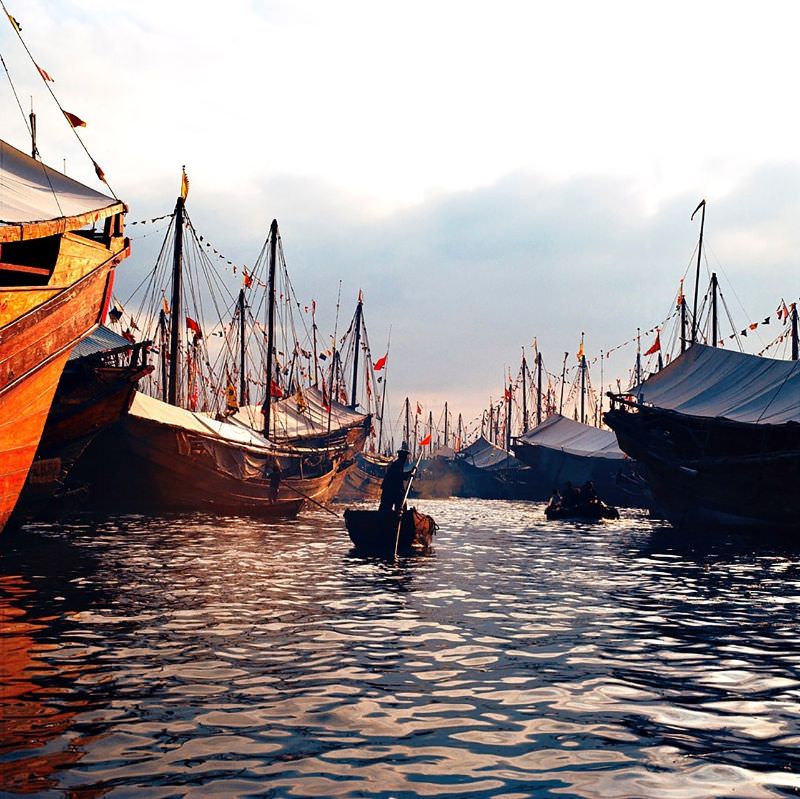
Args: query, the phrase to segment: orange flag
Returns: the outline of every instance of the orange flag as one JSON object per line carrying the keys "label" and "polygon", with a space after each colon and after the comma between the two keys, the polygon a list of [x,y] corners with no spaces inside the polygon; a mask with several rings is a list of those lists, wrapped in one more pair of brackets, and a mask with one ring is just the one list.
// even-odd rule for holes
{"label": "orange flag", "polygon": [[419,446],[422,447],[430,445],[431,441],[432,435],[429,433],[426,437],[419,441]]}
{"label": "orange flag", "polygon": [[77,116],[67,111],[63,111],[64,115],[70,123],[73,128],[82,127],[86,127],[86,122],[85,122]]}

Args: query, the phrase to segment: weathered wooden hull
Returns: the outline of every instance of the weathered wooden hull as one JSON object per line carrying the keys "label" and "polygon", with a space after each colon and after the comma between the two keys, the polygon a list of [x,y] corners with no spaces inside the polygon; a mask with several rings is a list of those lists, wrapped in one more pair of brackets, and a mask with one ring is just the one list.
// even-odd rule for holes
{"label": "weathered wooden hull", "polygon": [[784,532],[796,535],[800,529],[800,426],[793,423],[782,425],[745,424],[713,419],[700,419],[673,412],[650,409],[628,412],[618,409],[607,413],[604,418],[616,434],[621,448],[646,466],[647,478],[660,511],[676,527],[704,532],[731,529]]}
{"label": "weathered wooden hull", "polygon": [[74,470],[84,452],[98,434],[119,421],[129,408],[139,379],[152,369],[141,365],[112,367],[88,364],[84,365],[70,361],[62,375],[47,417],[40,443],[14,513],[14,521],[30,520],[77,509],[88,494],[86,487]]}
{"label": "weathered wooden hull", "polygon": [[388,458],[377,458],[359,453],[355,456],[353,463],[346,472],[342,485],[337,494],[337,498],[342,501],[376,500],[380,498],[382,482],[386,469],[391,462]]}
{"label": "weathered wooden hull", "polygon": [[269,480],[262,477],[252,463],[240,470],[240,465],[249,457],[246,449],[237,445],[131,415],[127,415],[118,426],[107,432],[92,455],[96,486],[92,496],[107,510],[146,510],[155,512],[197,510],[212,510],[244,515],[271,517],[290,517],[296,515],[308,498],[323,503],[336,472],[336,462],[321,474],[310,476],[293,475],[287,467],[276,497],[272,496]]}
{"label": "weathered wooden hull", "polygon": [[[62,237],[61,250],[52,278],[47,286],[21,286],[0,288],[0,530],[4,527],[14,509],[36,451],[62,370],[72,347],[101,323],[107,309],[113,280],[113,269],[128,253],[127,243],[113,255],[105,245],[68,234]],[[74,281],[66,286],[61,281]]]}
{"label": "weathered wooden hull", "polygon": [[345,511],[344,517],[349,536],[356,550],[363,554],[386,558],[394,558],[396,539],[397,541],[397,553],[401,555],[416,555],[429,553],[437,527],[432,517],[417,512],[413,507],[403,513],[399,537],[397,538],[397,524],[398,518],[393,512],[349,509]]}

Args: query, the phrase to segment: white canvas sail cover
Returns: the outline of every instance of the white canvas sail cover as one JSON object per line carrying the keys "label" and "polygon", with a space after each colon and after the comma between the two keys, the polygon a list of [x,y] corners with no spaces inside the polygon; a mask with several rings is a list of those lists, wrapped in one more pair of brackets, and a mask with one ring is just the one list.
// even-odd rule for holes
{"label": "white canvas sail cover", "polygon": [[183,430],[222,440],[233,444],[262,449],[272,449],[272,443],[251,429],[235,424],[216,420],[205,414],[193,412],[164,402],[137,391],[129,411],[130,415]]}
{"label": "white canvas sail cover", "polygon": [[514,456],[503,449],[489,442],[485,437],[481,437],[458,453],[458,458],[477,468],[486,469],[510,469],[523,468],[523,464]]}
{"label": "white canvas sail cover", "polygon": [[575,455],[587,457],[599,457],[613,459],[623,459],[625,456],[619,448],[615,435],[612,431],[598,428],[578,422],[555,413],[520,438],[522,442],[534,446],[541,446]]}
{"label": "white canvas sail cover", "polygon": [[800,422],[800,361],[781,361],[695,343],[681,356],[630,392],[647,405],[673,410],[690,415],[725,419],[750,423],[773,423]]}
{"label": "white canvas sail cover", "polygon": [[[23,236],[20,227],[57,220],[66,220],[63,229],[75,229],[122,210],[122,203],[90,188],[47,166],[0,140],[0,241],[34,237],[38,234],[27,230]],[[47,231],[37,235],[48,235]]]}
{"label": "white canvas sail cover", "polygon": [[[271,410],[272,419],[270,425],[274,438],[281,439],[318,436],[363,424],[365,416],[335,401],[331,402],[330,423],[328,411],[323,405],[322,391],[309,386],[301,391],[306,407],[304,411],[298,410],[297,400],[294,395],[273,403]],[[263,428],[264,418],[259,405],[242,406],[233,417],[236,421],[258,430]]]}

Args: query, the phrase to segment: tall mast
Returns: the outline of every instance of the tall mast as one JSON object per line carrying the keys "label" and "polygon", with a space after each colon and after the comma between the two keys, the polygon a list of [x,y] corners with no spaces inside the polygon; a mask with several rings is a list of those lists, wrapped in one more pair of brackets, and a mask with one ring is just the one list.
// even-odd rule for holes
{"label": "tall mast", "polygon": [[161,386],[162,400],[167,403],[168,395],[168,332],[166,314],[163,307],[159,314],[160,348]]}
{"label": "tall mast", "polygon": [[377,452],[380,453],[382,444],[383,422],[384,418],[387,383],[387,374],[384,372],[382,384],[383,388],[381,399],[381,404],[377,444]]}
{"label": "tall mast", "polygon": [[493,405],[490,397],[489,414],[489,423],[488,430],[489,432],[488,439],[491,443],[493,439],[494,425],[494,410]]}
{"label": "tall mast", "polygon": [[449,403],[445,402],[444,409],[444,446],[448,448],[449,440],[449,429],[448,408],[448,404]]}
{"label": "tall mast", "polygon": [[[274,341],[275,288],[275,280],[277,253],[278,225],[277,220],[273,219],[270,229],[270,246],[268,288],[268,339],[266,373],[266,400],[264,406],[264,426],[263,431],[265,436],[269,436],[271,417],[273,370],[273,362],[275,350]],[[328,401],[332,406],[332,397]]]}
{"label": "tall mast", "polygon": [[29,115],[31,140],[31,150],[32,158],[36,159],[38,157],[37,138],[37,120],[36,115],[33,109],[33,101],[31,101],[31,110]]}
{"label": "tall mast", "polygon": [[793,303],[791,313],[791,325],[792,323],[791,332],[791,360],[799,360],[798,323],[798,312],[796,303]]}
{"label": "tall mast", "polygon": [[312,325],[313,347],[314,369],[314,387],[318,388],[319,383],[318,368],[318,359],[317,336],[317,327],[315,319],[316,304],[315,300],[312,300]]}
{"label": "tall mast", "polygon": [[182,325],[182,263],[184,215],[184,196],[178,196],[174,213],[175,233],[172,278],[171,311],[172,318],[169,361],[168,402],[173,405],[178,405],[178,381],[181,370],[179,357],[180,339],[180,333]]}
{"label": "tall mast", "polygon": [[687,344],[687,324],[686,301],[683,289],[683,279],[680,280],[680,292],[679,296],[680,308],[680,322],[681,326],[680,349],[681,353],[685,352]]}
{"label": "tall mast", "polygon": [[581,410],[580,414],[582,423],[586,424],[585,403],[585,394],[586,372],[586,358],[585,354],[581,356]]}
{"label": "tall mast", "polygon": [[244,288],[240,288],[238,300],[240,349],[239,354],[239,369],[240,373],[239,378],[239,404],[242,406],[247,404],[247,390],[245,370],[245,355],[246,351],[245,330],[245,303]]}
{"label": "tall mast", "polygon": [[691,219],[693,219],[698,210],[701,210],[701,220],[697,260],[693,307],[692,324],[692,343],[695,343],[697,339],[697,314],[698,292],[702,251],[704,227],[705,209],[706,202],[704,198],[699,204],[693,213]]}
{"label": "tall mast", "polygon": [[410,439],[410,406],[409,399],[410,398],[406,397],[405,402],[405,424],[404,428],[406,445],[408,446]]}
{"label": "tall mast", "polygon": [[353,368],[353,376],[351,398],[351,402],[350,406],[353,411],[357,406],[357,392],[358,368],[360,353],[360,343],[361,329],[363,310],[363,301],[362,292],[359,291],[354,323],[355,327],[355,342]]}
{"label": "tall mast", "polygon": [[712,329],[711,333],[712,337],[712,346],[717,347],[719,338],[718,333],[718,308],[717,304],[718,288],[718,282],[716,273],[714,272],[711,277],[712,301]]}
{"label": "tall mast", "polygon": [[636,366],[636,382],[637,386],[641,384],[641,343],[640,328],[637,327],[637,343]]}
{"label": "tall mast", "polygon": [[509,382],[506,398],[505,439],[505,448],[508,453],[511,449],[511,409],[512,387],[512,383]]}
{"label": "tall mast", "polygon": [[542,358],[541,353],[537,350],[536,362],[537,366],[537,408],[536,415],[537,425],[541,424],[542,418]]}
{"label": "tall mast", "polygon": [[525,355],[524,346],[522,352],[522,408],[523,412],[522,417],[522,431],[524,435],[528,430],[527,388],[527,365]]}
{"label": "tall mast", "polygon": [[561,383],[560,392],[559,411],[559,415],[562,415],[563,407],[564,388],[565,382],[566,363],[568,356],[568,352],[565,352],[564,358],[562,366]]}
{"label": "tall mast", "polygon": [[463,430],[462,415],[463,414],[459,413],[458,420],[458,449],[460,450],[463,446]]}
{"label": "tall mast", "polygon": [[429,411],[428,432],[431,438],[428,447],[430,455],[433,449],[433,440],[432,436],[433,430],[432,411]]}

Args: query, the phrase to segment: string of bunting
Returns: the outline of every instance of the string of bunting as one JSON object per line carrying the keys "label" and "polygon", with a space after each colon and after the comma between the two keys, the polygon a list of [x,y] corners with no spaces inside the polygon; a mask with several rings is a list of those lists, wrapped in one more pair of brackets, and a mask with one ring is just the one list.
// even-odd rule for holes
{"label": "string of bunting", "polygon": [[130,226],[135,225],[144,225],[150,223],[152,224],[165,219],[172,218],[174,215],[174,211],[161,216],[149,219],[140,220],[129,222],[126,221],[126,225]]}

